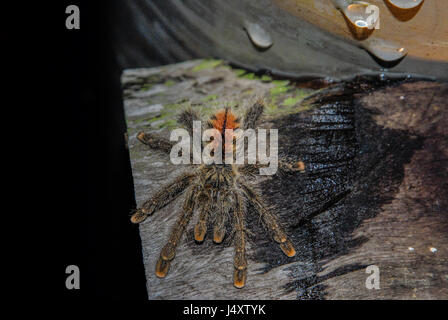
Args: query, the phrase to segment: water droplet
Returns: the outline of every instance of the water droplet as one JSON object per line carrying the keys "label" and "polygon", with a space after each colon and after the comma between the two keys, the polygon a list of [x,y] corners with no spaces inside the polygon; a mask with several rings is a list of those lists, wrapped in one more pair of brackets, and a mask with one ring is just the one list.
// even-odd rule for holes
{"label": "water droplet", "polygon": [[255,23],[251,23],[246,21],[244,24],[244,28],[246,31],[250,39],[255,46],[261,49],[266,49],[272,46],[273,42],[271,37],[269,33],[266,31],[259,25]]}
{"label": "water droplet", "polygon": [[394,5],[399,8],[404,9],[411,9],[416,7],[420,5],[424,0],[385,0],[388,2]]}
{"label": "water droplet", "polygon": [[379,17],[375,18],[372,14],[371,10],[366,10],[371,4],[363,1],[334,0],[333,1],[335,7],[340,10],[343,14],[352,33],[358,40],[362,40],[367,38],[373,33],[374,29]]}
{"label": "water droplet", "polygon": [[371,39],[364,41],[361,45],[362,47],[377,58],[385,62],[395,62],[401,59],[408,54],[407,49],[403,47],[387,41],[380,39]]}
{"label": "water droplet", "polygon": [[412,18],[417,14],[423,4],[424,0],[387,0],[385,1],[392,14],[398,19],[404,21],[410,20]]}

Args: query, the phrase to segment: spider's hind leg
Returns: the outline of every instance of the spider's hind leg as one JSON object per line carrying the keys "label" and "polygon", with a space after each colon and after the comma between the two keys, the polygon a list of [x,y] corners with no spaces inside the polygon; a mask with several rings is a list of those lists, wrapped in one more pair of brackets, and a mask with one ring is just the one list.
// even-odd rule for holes
{"label": "spider's hind leg", "polygon": [[180,214],[173,228],[169,237],[168,243],[162,248],[159,258],[156,264],[156,268],[155,272],[157,276],[162,278],[166,276],[169,270],[171,261],[174,259],[176,249],[185,230],[194,212],[195,196],[195,192],[197,192],[196,188],[191,188],[187,194],[183,207],[182,213]]}
{"label": "spider's hind leg", "polygon": [[283,253],[289,257],[295,256],[296,252],[291,242],[284,231],[276,217],[266,206],[263,202],[259,195],[250,187],[246,184],[242,183],[243,190],[246,196],[251,203],[259,214],[262,220],[263,224],[265,228],[271,235],[274,241],[278,243]]}
{"label": "spider's hind leg", "polygon": [[234,192],[235,206],[234,210],[235,228],[234,245],[235,249],[234,258],[234,276],[233,274],[234,286],[237,288],[244,288],[247,276],[247,266],[246,251],[245,247],[246,241],[245,218],[244,213],[245,209],[245,205],[241,196],[236,192]]}

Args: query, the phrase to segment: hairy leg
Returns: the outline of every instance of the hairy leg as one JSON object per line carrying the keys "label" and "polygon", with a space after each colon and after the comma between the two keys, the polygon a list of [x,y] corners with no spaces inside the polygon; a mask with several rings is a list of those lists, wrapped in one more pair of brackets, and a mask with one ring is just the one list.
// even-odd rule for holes
{"label": "hairy leg", "polygon": [[137,135],[137,139],[151,148],[156,150],[160,150],[168,154],[170,154],[172,148],[174,144],[170,141],[169,140],[159,136],[155,134],[149,133],[139,132]]}
{"label": "hairy leg", "polygon": [[234,285],[236,288],[240,288],[244,287],[246,281],[247,275],[247,263],[246,254],[245,221],[244,210],[245,212],[245,205],[241,196],[238,192],[234,192],[235,207],[234,208],[235,229],[234,246],[235,250],[234,257],[234,273],[233,277],[234,281]]}
{"label": "hairy leg", "polygon": [[208,221],[213,205],[212,200],[207,196],[203,196],[206,198],[201,201],[203,204],[200,211],[199,218],[194,230],[194,237],[196,241],[201,242],[204,240],[207,229]]}
{"label": "hairy leg", "polygon": [[214,222],[214,232],[213,241],[218,244],[222,242],[226,234],[226,221],[227,223],[231,203],[227,200],[233,195],[224,194],[219,197],[216,208],[216,212]]}
{"label": "hairy leg", "polygon": [[260,196],[251,187],[244,183],[241,183],[242,188],[247,198],[257,211],[262,219],[263,224],[265,228],[271,235],[275,242],[279,244],[282,251],[289,257],[293,257],[296,253],[294,248],[292,244],[278,222],[277,218],[266,206],[263,202]]}
{"label": "hairy leg", "polygon": [[[279,173],[286,173],[305,172],[305,163],[301,161],[289,162],[284,159],[278,159],[278,165]],[[259,174],[259,169],[264,167],[268,167],[268,164],[263,164],[257,163],[255,164],[245,164],[238,168],[238,170],[242,175],[249,176],[254,176]]]}
{"label": "hairy leg", "polygon": [[177,220],[173,228],[169,237],[168,243],[162,249],[158,260],[156,264],[156,270],[155,272],[158,277],[165,277],[168,273],[171,261],[174,259],[176,249],[185,230],[194,212],[194,206],[196,199],[195,193],[197,192],[196,188],[190,188],[190,189],[186,196],[182,211]]}
{"label": "hairy leg", "polygon": [[180,195],[191,183],[196,174],[194,173],[185,173],[176,178],[176,179],[156,193],[153,197],[145,202],[131,217],[131,222],[136,223],[140,223],[144,221],[147,217],[168,204]]}
{"label": "hairy leg", "polygon": [[305,172],[305,163],[302,161],[298,161],[292,162],[288,161],[285,159],[279,159],[278,164],[279,171],[284,173]]}
{"label": "hairy leg", "polygon": [[190,135],[191,136],[193,136],[193,121],[199,121],[200,119],[198,112],[194,109],[190,108],[187,109],[182,111],[179,115],[177,119],[178,123],[182,125],[186,128]]}
{"label": "hairy leg", "polygon": [[238,167],[238,172],[242,175],[251,177],[256,175],[259,174],[259,170],[262,166],[260,164],[256,163],[257,164],[247,164],[243,165],[240,167]]}
{"label": "hairy leg", "polygon": [[259,99],[247,110],[244,116],[243,124],[243,128],[244,130],[249,129],[255,129],[259,120],[260,120],[262,113],[263,115],[264,107],[264,103],[262,99]]}

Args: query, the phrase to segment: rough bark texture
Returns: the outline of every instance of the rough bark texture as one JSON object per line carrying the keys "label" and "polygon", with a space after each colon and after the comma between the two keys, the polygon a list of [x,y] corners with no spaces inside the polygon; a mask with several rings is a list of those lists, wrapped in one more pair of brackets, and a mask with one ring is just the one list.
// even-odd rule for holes
{"label": "rough bark texture", "polygon": [[[276,244],[268,238],[256,216],[251,214],[246,223],[254,233],[249,245],[249,264],[247,285],[242,289],[234,289],[232,281],[233,249],[228,236],[222,245],[213,244],[208,233],[204,243],[198,246],[193,239],[194,218],[188,227],[166,279],[158,279],[154,273],[156,260],[180,209],[183,196],[150,217],[140,225],[149,299],[448,299],[448,294],[448,218],[446,209],[448,204],[448,180],[447,111],[448,85],[434,82],[393,82],[358,79],[347,84],[335,95],[322,95],[313,106],[301,103],[302,99],[315,91],[301,88],[297,83],[262,78],[230,68],[220,60],[200,60],[157,68],[125,70],[122,78],[131,158],[137,204],[139,205],[165,184],[183,172],[185,168],[171,164],[167,155],[149,149],[135,138],[138,131],[156,132],[169,138],[169,130],[178,127],[174,117],[185,106],[196,108],[206,117],[225,105],[232,105],[238,112],[257,97],[263,97],[268,105],[261,127],[279,128],[279,153],[291,159],[305,162],[306,172],[292,175],[258,178],[258,185],[267,203],[273,206],[293,241],[298,255],[292,259],[285,257]],[[380,290],[367,290],[365,283],[369,264],[380,267]]]}

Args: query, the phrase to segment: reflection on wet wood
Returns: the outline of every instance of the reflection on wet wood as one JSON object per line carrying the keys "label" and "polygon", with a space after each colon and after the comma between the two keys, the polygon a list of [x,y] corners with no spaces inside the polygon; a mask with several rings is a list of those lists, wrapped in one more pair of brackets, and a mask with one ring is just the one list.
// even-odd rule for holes
{"label": "reflection on wet wood", "polygon": [[[448,35],[448,19],[443,19],[448,13],[444,0],[426,1],[414,18],[406,22],[399,21],[390,13],[383,0],[373,0],[369,2],[379,6],[381,21],[379,30],[375,30],[368,39],[376,38],[393,43],[399,48],[404,48],[410,53],[403,59],[397,59],[395,65],[390,66],[378,63],[363,47],[351,34],[342,15],[334,6],[332,0],[262,0],[252,1],[226,0],[153,1],[147,0],[134,0],[127,2],[117,2],[116,15],[110,18],[114,22],[110,27],[114,37],[114,44],[120,64],[124,68],[172,63],[200,57],[221,58],[241,67],[255,71],[268,71],[277,76],[300,78],[304,80],[318,78],[337,81],[351,79],[357,76],[387,73],[391,76],[405,76],[447,80],[448,50],[446,50]],[[268,33],[273,43],[269,48],[261,50],[251,40],[244,28],[245,22],[255,23]]]}
{"label": "reflection on wet wood", "polygon": [[[410,9],[401,9],[391,3],[398,4],[409,1],[403,0],[399,1],[371,0],[366,2],[379,7],[380,29],[374,30],[372,37],[396,43],[408,49],[410,56],[418,58],[442,61],[448,61],[447,41],[448,37],[448,19],[444,18],[448,15],[448,8],[444,0],[417,1],[418,6],[414,6]],[[334,1],[348,4],[353,1],[343,0],[309,0],[305,1],[291,0],[274,0],[277,5],[290,13],[307,21],[331,33],[349,39],[353,37],[342,15],[333,4]],[[416,3],[415,1],[408,2]]]}
{"label": "reflection on wet wood", "polygon": [[410,20],[418,13],[422,6],[425,0],[384,0],[393,15],[400,21],[406,21]]}

